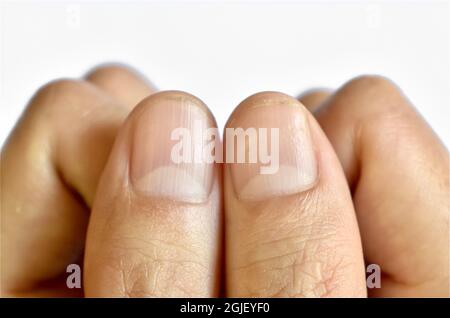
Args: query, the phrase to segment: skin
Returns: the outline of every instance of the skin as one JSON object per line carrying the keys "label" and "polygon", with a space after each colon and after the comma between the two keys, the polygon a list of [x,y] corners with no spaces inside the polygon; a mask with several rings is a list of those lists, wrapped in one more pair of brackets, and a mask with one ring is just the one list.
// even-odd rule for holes
{"label": "skin", "polygon": [[[229,118],[227,128],[242,122],[259,127],[265,122],[251,122],[263,110],[256,106],[268,101],[284,100],[293,105],[306,119],[317,158],[318,180],[311,188],[294,194],[275,196],[261,202],[248,202],[239,198],[231,180],[231,164],[213,164],[214,176],[207,201],[195,204],[148,196],[137,190],[128,179],[129,152],[132,145],[145,147],[133,132],[139,120],[150,126],[161,122],[145,113],[156,109],[167,101],[182,100],[204,112],[211,127],[215,125],[213,116],[199,99],[186,93],[173,91],[159,92],[136,71],[124,66],[106,65],[94,69],[81,80],[58,80],[43,86],[34,96],[2,149],[1,226],[1,294],[5,297],[24,296],[152,297],[449,297],[449,152],[395,84],[383,77],[364,76],[353,79],[335,91],[319,89],[305,92],[297,100],[281,93],[269,92],[258,93],[243,101]],[[66,266],[71,263],[83,264],[83,290],[65,287]],[[366,289],[365,264],[380,264],[382,272],[382,289]]]}

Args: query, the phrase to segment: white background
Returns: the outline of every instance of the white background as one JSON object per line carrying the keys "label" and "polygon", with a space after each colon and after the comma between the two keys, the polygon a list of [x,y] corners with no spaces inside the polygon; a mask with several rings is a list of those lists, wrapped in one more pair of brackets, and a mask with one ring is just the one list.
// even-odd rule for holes
{"label": "white background", "polygon": [[221,128],[235,106],[247,96],[261,90],[277,90],[293,95],[315,86],[336,88],[352,77],[366,73],[382,74],[393,79],[404,91],[448,146],[450,142],[449,120],[450,98],[449,3],[445,1],[390,1],[373,3],[350,1],[288,1],[202,2],[161,1],[157,2],[125,1],[68,2],[54,1],[1,1],[0,13],[0,144],[4,141],[30,97],[44,83],[59,77],[79,77],[96,64],[117,61],[129,64],[140,70],[161,89],[185,90],[201,98],[212,109]]}

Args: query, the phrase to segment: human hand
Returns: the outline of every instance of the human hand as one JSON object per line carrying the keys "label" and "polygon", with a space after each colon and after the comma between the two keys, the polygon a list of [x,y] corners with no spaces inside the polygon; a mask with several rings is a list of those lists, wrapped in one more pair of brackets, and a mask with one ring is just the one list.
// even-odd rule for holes
{"label": "human hand", "polygon": [[[369,296],[449,296],[449,156],[447,150],[394,84],[384,78],[369,76],[354,79],[335,92],[316,91],[304,93],[299,100],[277,92],[258,93],[244,100],[230,116],[226,128],[279,128],[279,170],[274,174],[260,174],[261,163],[174,163],[170,156],[175,142],[169,137],[178,126],[193,129],[197,122],[204,128],[216,126],[213,116],[199,99],[186,93],[173,91],[159,92],[133,71],[122,66],[99,67],[82,80],[60,80],[44,86],[34,97],[2,150],[1,286],[3,295],[17,296],[204,297],[214,296],[245,297],[346,297],[367,295],[364,262],[378,264],[383,272],[382,288],[369,290]],[[83,290],[66,288],[66,265],[84,262]]]}

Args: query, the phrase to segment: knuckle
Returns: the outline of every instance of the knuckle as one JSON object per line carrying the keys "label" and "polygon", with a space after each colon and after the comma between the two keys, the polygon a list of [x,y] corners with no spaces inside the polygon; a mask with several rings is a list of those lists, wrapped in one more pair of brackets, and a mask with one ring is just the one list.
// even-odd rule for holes
{"label": "knuckle", "polygon": [[25,153],[23,156],[25,162],[33,162],[38,158],[42,158],[42,154],[49,155],[50,144],[54,141],[55,132],[61,126],[68,123],[60,119],[64,118],[70,118],[73,123],[76,117],[67,112],[68,107],[63,107],[68,104],[73,105],[83,105],[83,103],[79,102],[81,97],[87,89],[82,81],[67,79],[59,79],[46,84],[39,89],[34,95],[28,104],[21,118],[17,123],[12,135],[15,141],[11,144],[21,145],[23,146],[11,149],[21,149]]}
{"label": "knuckle", "polygon": [[48,83],[41,87],[37,92],[36,97],[42,98],[46,100],[57,100],[65,97],[69,95],[69,96],[76,95],[80,93],[85,89],[85,85],[83,81],[71,79],[59,79]]}
{"label": "knuckle", "polygon": [[35,116],[46,119],[47,121],[63,115],[66,116],[68,110],[80,111],[82,108],[92,104],[83,102],[93,95],[92,88],[84,81],[69,79],[60,79],[51,82],[41,87],[33,97],[28,107],[27,112],[31,113]]}
{"label": "knuckle", "polygon": [[349,104],[357,111],[363,111],[365,114],[380,113],[378,112],[387,113],[402,111],[406,108],[409,108],[409,104],[398,86],[388,78],[377,75],[363,75],[352,80],[345,84],[341,90],[337,93],[338,99],[343,98],[345,102],[344,104]]}
{"label": "knuckle", "polygon": [[398,88],[395,83],[386,77],[379,75],[361,75],[351,80],[343,86],[349,89],[356,90],[364,89],[364,91],[371,90],[375,92],[379,92],[383,93],[398,90]]}
{"label": "knuckle", "polygon": [[399,135],[399,131],[404,131],[408,132],[413,128],[409,125],[415,122],[416,114],[413,107],[397,86],[390,80],[384,77],[376,75],[363,75],[352,80],[346,84],[337,92],[332,105],[338,110],[346,110],[341,112],[342,116],[351,113],[357,124],[354,130],[358,133],[365,131],[382,131],[393,137]]}
{"label": "knuckle", "polygon": [[128,66],[120,64],[106,64],[95,67],[92,71],[87,74],[86,78],[89,80],[101,80],[99,81],[106,80],[110,81],[123,80],[121,79],[127,80],[137,76],[137,72],[135,70]]}

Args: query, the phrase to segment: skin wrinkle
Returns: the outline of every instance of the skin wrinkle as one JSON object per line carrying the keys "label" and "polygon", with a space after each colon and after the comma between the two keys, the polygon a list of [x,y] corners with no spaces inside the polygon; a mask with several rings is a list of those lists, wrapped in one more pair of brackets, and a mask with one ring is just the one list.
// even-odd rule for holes
{"label": "skin wrinkle", "polygon": [[[296,273],[306,273],[316,281],[315,286],[330,285],[334,275],[325,275],[323,272],[325,271],[324,267],[329,267],[334,268],[333,271],[336,272],[336,268],[342,265],[342,261],[337,262],[336,265],[330,265],[328,263],[333,264],[335,262],[329,259],[329,257],[325,257],[325,261],[328,265],[318,265],[320,276],[317,277],[306,271],[303,267],[308,265],[310,261],[306,260],[306,255],[316,255],[321,242],[334,240],[329,237],[334,237],[334,233],[329,233],[316,238],[309,234],[303,234],[307,239],[301,241],[297,241],[294,245],[298,247],[298,249],[287,253],[253,261],[242,266],[231,269],[238,272],[240,270],[253,272],[255,267],[257,268],[261,266],[266,268],[269,267],[271,271],[277,271],[281,269],[292,268],[292,273],[294,273],[291,280],[289,280],[291,285],[296,281]],[[268,262],[280,263],[279,259],[290,259],[290,258],[294,259],[288,265],[281,267],[274,267],[270,265],[264,266]],[[327,293],[332,292],[328,290],[323,295],[320,293],[313,294],[316,296],[322,296]],[[282,290],[273,295],[283,295]],[[245,250],[257,250],[257,248],[252,248],[250,247]],[[308,294],[307,291],[303,291],[302,294]],[[321,248],[325,250],[331,250],[328,248]],[[274,247],[273,250],[277,250]]]}
{"label": "skin wrinkle", "polygon": [[[209,271],[205,271],[205,265],[193,260],[185,260],[175,254],[172,258],[165,258],[156,254],[156,249],[152,249],[153,254],[148,254],[143,247],[138,247],[134,248],[128,247],[123,250],[125,254],[121,257],[117,268],[121,274],[124,294],[129,297],[144,296],[153,296],[158,297],[158,294],[153,294],[152,288],[154,291],[160,286],[159,281],[159,276],[174,275],[173,280],[163,280],[162,286],[164,282],[169,281],[175,282],[177,277],[175,273],[181,270],[185,272],[190,272],[192,279],[201,281],[200,276]],[[154,284],[139,286],[140,282],[149,282],[149,276]],[[106,262],[107,266],[114,264],[114,260]],[[123,260],[128,260],[126,265]],[[130,250],[132,257],[126,256],[130,254]],[[186,295],[193,294],[186,292]],[[163,271],[166,274],[162,275]],[[146,289],[151,288],[150,291]]]}
{"label": "skin wrinkle", "polygon": [[[181,256],[178,255],[179,251],[183,251],[183,254],[188,253],[187,255],[194,254],[194,259],[199,257],[197,253],[195,253],[191,250],[179,245],[174,245],[169,242],[164,242],[158,239],[153,239],[151,241],[140,239],[137,240],[142,246],[137,245],[134,249],[129,243],[129,237],[121,237],[116,239],[116,243],[108,242],[121,249],[120,246],[125,245],[124,253],[128,256],[131,250],[132,255],[138,254],[143,257],[145,266],[151,259],[152,266],[160,266],[161,262],[164,262],[174,264],[179,264],[183,267],[183,263],[189,263],[196,266],[202,266],[202,268],[206,268],[205,266],[197,262],[188,260],[183,260]],[[171,258],[167,259],[161,257],[155,254],[151,255],[142,251],[148,249],[149,244],[154,247],[151,251],[156,251],[162,244],[169,244],[165,246],[173,246],[175,254]],[[136,287],[128,287],[126,295],[131,297],[132,295],[136,296],[151,295],[146,292],[142,293],[134,290]],[[127,270],[131,273],[138,270],[134,262],[131,269],[123,269],[123,271]],[[129,259],[125,255],[119,258],[122,259]],[[148,275],[148,271],[146,271],[144,276]],[[132,237],[133,242],[137,239]],[[152,228],[148,230],[152,233]],[[189,266],[192,270],[193,266],[189,265]],[[129,210],[137,210],[131,208]],[[109,220],[113,220],[113,218],[109,218]],[[167,248],[163,249],[167,251]],[[138,261],[142,263],[142,260]]]}
{"label": "skin wrinkle", "polygon": [[[270,295],[267,297],[294,297],[298,296],[307,297],[323,297],[331,294],[339,280],[337,272],[337,269],[346,266],[342,260],[336,261],[334,266],[330,266],[328,261],[325,264],[306,257],[305,251],[309,248],[303,248],[299,254],[299,256],[294,258],[293,262],[284,266],[271,267],[271,271],[279,274],[271,275],[273,281],[281,281],[275,276],[282,277],[293,277],[285,282],[275,293],[273,290],[273,286],[269,286],[261,292],[255,294],[248,286],[248,291],[250,295],[257,297],[261,295]],[[248,268],[242,269],[250,272],[254,272],[253,266],[258,264],[251,264]],[[288,290],[298,291],[295,294],[287,293]],[[303,274],[301,280],[297,280],[298,274]],[[307,268],[311,268],[311,264],[314,269],[311,273]],[[279,257],[284,258],[291,255],[282,255]],[[285,276],[285,272],[292,273]],[[305,276],[309,284],[306,285]],[[315,253],[308,253],[313,255]],[[266,261],[270,261],[268,258]],[[251,284],[251,280],[248,282]]]}
{"label": "skin wrinkle", "polygon": [[168,247],[174,247],[190,254],[197,258],[201,258],[201,256],[194,250],[196,249],[190,249],[182,245],[178,244],[171,243],[171,242],[156,238],[152,238],[152,240],[150,241],[137,238],[129,237],[122,237],[121,236],[120,241],[126,240],[128,244],[131,240],[135,240],[144,243],[144,245],[149,246],[158,246],[162,245]]}
{"label": "skin wrinkle", "polygon": [[[192,255],[194,259],[198,258],[200,259],[204,257],[200,255],[194,250],[186,247],[182,245],[176,244],[169,241],[166,241],[160,238],[153,238],[150,240],[146,240],[135,237],[124,236],[120,236],[120,237],[108,243],[111,243],[118,248],[121,249],[120,245],[121,246],[126,246],[126,250],[135,250],[140,253],[142,250],[146,250],[150,245],[156,248],[161,247],[161,245],[165,246],[164,250],[168,251],[167,247],[173,247],[175,252],[174,259],[179,260],[178,251],[183,251],[183,253],[190,256]],[[137,244],[129,244],[134,241],[140,243],[134,249],[132,246]],[[159,257],[153,256],[155,259],[157,258],[164,261],[174,261],[169,259],[160,259]],[[178,233],[181,237],[184,234],[180,232]],[[148,230],[152,233],[152,228]],[[149,257],[149,255],[144,254],[144,256]],[[179,262],[183,262],[182,258]],[[201,248],[197,249],[201,251]],[[184,262],[188,262],[186,259]],[[151,223],[148,224],[151,225]]]}

